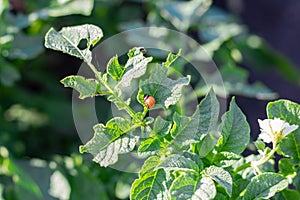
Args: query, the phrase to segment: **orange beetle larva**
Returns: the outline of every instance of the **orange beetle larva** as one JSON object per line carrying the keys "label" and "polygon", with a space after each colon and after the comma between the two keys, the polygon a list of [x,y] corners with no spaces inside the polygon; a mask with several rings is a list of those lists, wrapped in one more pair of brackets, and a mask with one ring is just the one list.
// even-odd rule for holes
{"label": "orange beetle larva", "polygon": [[147,107],[148,108],[152,108],[155,104],[155,98],[152,96],[146,95],[144,98],[145,103]]}

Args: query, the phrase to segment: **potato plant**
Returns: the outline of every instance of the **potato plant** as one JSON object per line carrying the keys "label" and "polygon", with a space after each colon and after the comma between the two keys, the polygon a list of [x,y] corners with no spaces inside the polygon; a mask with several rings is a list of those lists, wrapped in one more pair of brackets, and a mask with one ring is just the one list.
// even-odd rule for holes
{"label": "potato plant", "polygon": [[[94,136],[85,144],[79,147],[80,153],[89,153],[93,155],[93,160],[103,167],[111,166],[118,162],[119,155],[134,152],[145,159],[144,163],[139,172],[139,177],[131,185],[130,199],[135,200],[144,199],[183,199],[205,199],[299,199],[300,183],[299,163],[300,159],[300,105],[288,100],[279,100],[268,103],[266,110],[267,114],[266,119],[258,120],[262,132],[255,143],[258,153],[246,156],[242,154],[250,143],[250,128],[245,116],[236,103],[236,98],[232,98],[228,111],[219,117],[220,105],[212,88],[197,106],[192,116],[184,116],[177,112],[170,112],[168,117],[156,117],[148,116],[149,110],[162,109],[168,111],[183,97],[181,90],[188,85],[191,79],[190,75],[184,76],[174,79],[168,78],[168,71],[172,69],[172,65],[180,55],[180,51],[176,54],[170,53],[164,62],[155,65],[151,65],[153,58],[145,56],[145,48],[135,47],[128,51],[128,58],[125,64],[120,64],[118,56],[114,56],[107,64],[106,72],[100,72],[92,62],[92,55],[91,48],[95,46],[103,36],[102,29],[93,25],[86,24],[81,26],[65,27],[58,31],[51,28],[45,36],[45,47],[63,52],[76,57],[82,59],[93,72],[95,77],[91,78],[75,75],[69,76],[61,80],[65,87],[70,87],[78,91],[81,99],[103,96],[120,110],[125,111],[127,115],[114,116],[106,124],[100,123],[94,125]],[[122,92],[134,84],[137,95],[125,99]],[[79,42],[84,39],[88,42],[86,48],[78,48]],[[275,163],[274,157],[276,153],[283,156]],[[140,107],[132,107],[134,101],[139,103]],[[272,143],[271,147],[265,144]]]}

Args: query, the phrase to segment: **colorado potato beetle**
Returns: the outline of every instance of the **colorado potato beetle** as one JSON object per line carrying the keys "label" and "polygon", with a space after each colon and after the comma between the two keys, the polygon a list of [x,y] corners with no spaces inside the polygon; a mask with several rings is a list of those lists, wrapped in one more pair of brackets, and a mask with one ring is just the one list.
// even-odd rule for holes
{"label": "colorado potato beetle", "polygon": [[144,97],[144,101],[147,107],[148,108],[152,108],[154,106],[156,102],[154,97],[152,96],[147,95]]}

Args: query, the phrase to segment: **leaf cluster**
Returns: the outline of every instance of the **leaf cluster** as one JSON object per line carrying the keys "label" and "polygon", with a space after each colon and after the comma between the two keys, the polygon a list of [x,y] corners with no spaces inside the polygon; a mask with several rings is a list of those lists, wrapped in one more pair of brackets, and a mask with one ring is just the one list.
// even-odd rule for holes
{"label": "leaf cluster", "polygon": [[[299,145],[296,138],[300,137],[297,131],[287,136],[280,144],[279,153],[286,157],[280,161],[280,171],[276,173],[271,161],[262,165],[262,171],[259,175],[252,166],[253,162],[268,154],[270,148],[260,145],[260,155],[252,155],[245,158],[242,154],[250,142],[250,128],[245,116],[236,103],[235,98],[231,100],[229,110],[221,116],[219,114],[219,103],[212,89],[198,105],[192,116],[184,116],[176,112],[172,113],[166,120],[161,117],[154,118],[145,116],[149,110],[144,101],[145,95],[150,95],[156,99],[156,104],[152,109],[162,108],[167,109],[178,102],[182,95],[181,91],[183,87],[189,84],[190,76],[183,77],[173,80],[168,77],[168,71],[179,56],[180,52],[176,55],[170,53],[165,62],[161,64],[151,65],[152,57],[145,57],[143,48],[135,47],[128,52],[128,59],[124,65],[120,64],[116,55],[107,64],[106,72],[99,72],[93,64],[90,50],[102,37],[101,29],[93,25],[83,25],[64,28],[58,32],[51,28],[46,35],[45,42],[46,47],[76,56],[86,62],[95,75],[95,79],[86,79],[80,76],[68,76],[61,81],[66,87],[70,87],[78,91],[81,99],[100,95],[105,96],[120,110],[126,110],[128,117],[118,116],[111,119],[105,124],[99,123],[94,126],[94,137],[84,145],[80,146],[80,153],[88,152],[93,155],[94,161],[105,167],[115,164],[118,160],[119,155],[135,151],[142,157],[148,156],[139,172],[139,178],[132,184],[130,196],[133,199],[269,199],[276,194],[275,198],[287,195],[299,195],[296,190],[291,191],[287,189],[289,184],[299,180],[295,172],[299,162]],[[268,103],[267,112],[269,118],[280,118],[290,123],[299,125],[300,108],[298,104],[284,100]],[[125,99],[123,94],[126,88],[133,86],[137,87],[136,100],[140,105],[140,110],[132,109],[132,98]],[[78,44],[81,39],[87,39],[87,49],[78,49]],[[286,169],[292,166],[295,170]],[[221,122],[217,123],[219,117],[221,117]]]}

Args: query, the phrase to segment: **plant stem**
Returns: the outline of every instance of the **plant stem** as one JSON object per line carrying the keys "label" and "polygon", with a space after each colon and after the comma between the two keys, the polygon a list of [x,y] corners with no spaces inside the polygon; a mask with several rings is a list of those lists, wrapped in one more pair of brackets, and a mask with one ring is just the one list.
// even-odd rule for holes
{"label": "plant stem", "polygon": [[260,174],[262,173],[260,169],[259,170],[259,166],[263,165],[265,163],[272,158],[275,153],[277,149],[277,143],[275,142],[273,142],[273,147],[271,151],[267,154],[263,156],[260,160],[252,162],[251,166],[252,166],[257,173]]}
{"label": "plant stem", "polygon": [[238,167],[233,170],[234,172],[235,173],[236,173],[249,167],[251,167],[251,162],[248,162]]}
{"label": "plant stem", "polygon": [[276,145],[278,144],[274,142],[273,144],[273,148],[272,149],[268,154],[263,156],[260,160],[256,161],[248,162],[234,169],[234,173],[236,173],[240,171],[249,167],[250,167],[254,168],[255,172],[258,172],[256,173],[260,174],[262,173],[260,169],[259,170],[259,166],[260,166],[267,162],[275,153],[277,149]]}
{"label": "plant stem", "polygon": [[90,68],[94,73],[96,77],[100,82],[100,83],[104,85],[109,92],[120,102],[121,102],[124,108],[131,117],[142,124],[142,120],[139,118],[137,118],[135,111],[131,109],[131,107],[125,103],[125,101],[119,97],[116,93],[107,83],[102,77],[101,74],[91,62],[86,62]]}

